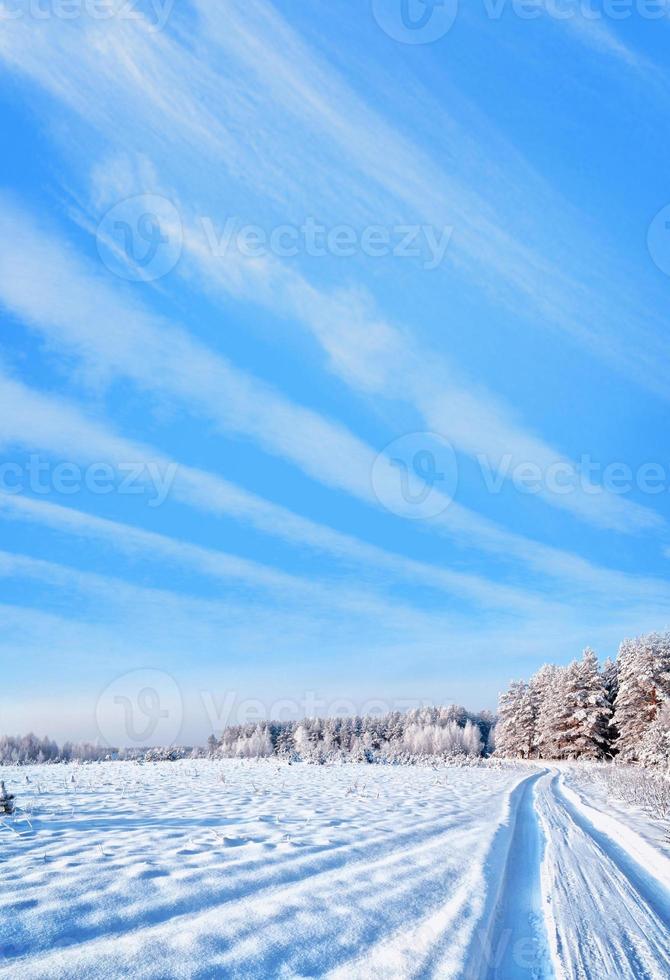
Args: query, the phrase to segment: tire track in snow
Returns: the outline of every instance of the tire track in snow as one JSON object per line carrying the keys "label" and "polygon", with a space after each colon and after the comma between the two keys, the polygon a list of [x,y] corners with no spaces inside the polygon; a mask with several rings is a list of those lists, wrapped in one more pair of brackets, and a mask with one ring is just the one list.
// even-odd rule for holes
{"label": "tire track in snow", "polygon": [[[486,885],[483,875],[483,869],[494,847],[498,846],[496,830],[486,851],[478,858],[473,850],[471,868],[445,902],[430,910],[428,914],[384,937],[375,944],[350,960],[340,963],[336,969],[328,973],[328,980],[369,980],[376,978],[387,980],[401,980],[433,978],[440,980],[470,975],[469,969],[463,974],[463,962],[471,946],[470,937],[481,920],[486,900],[484,896]],[[506,800],[507,811],[506,820],[509,825],[515,812],[517,796],[529,778],[525,777],[508,792]]]}
{"label": "tire track in snow", "polygon": [[553,976],[542,908],[540,873],[544,842],[534,804],[535,787],[543,773],[539,773],[523,782],[506,863],[503,882],[493,925],[490,948],[490,961],[483,975],[488,980],[548,980]]}
{"label": "tire track in snow", "polygon": [[545,858],[542,869],[542,881],[550,944],[557,976],[577,980],[612,978],[619,980],[667,980],[670,960],[670,923],[667,906],[631,858],[590,824],[560,793],[557,772],[538,785],[538,805],[546,840]]}
{"label": "tire track in snow", "polygon": [[540,879],[543,839],[534,805],[535,786],[547,770],[537,772],[523,780],[511,794],[508,820],[499,830],[486,864],[485,873],[489,883],[486,907],[480,926],[473,939],[464,977],[468,980],[549,980],[554,976],[542,910]]}

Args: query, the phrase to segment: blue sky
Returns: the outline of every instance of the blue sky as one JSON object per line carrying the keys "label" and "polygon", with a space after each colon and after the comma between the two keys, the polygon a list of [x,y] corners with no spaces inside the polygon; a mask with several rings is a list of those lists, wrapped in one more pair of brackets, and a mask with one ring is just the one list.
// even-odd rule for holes
{"label": "blue sky", "polygon": [[323,711],[337,698],[459,702],[493,708],[500,687],[551,659],[565,662],[588,644],[611,656],[623,635],[669,626],[668,301],[670,262],[666,63],[670,25],[631,3],[628,16],[613,20],[610,8],[574,3],[562,19],[543,6],[528,20],[520,4],[475,4],[430,12],[452,26],[429,44],[400,21],[400,1],[305,3],[197,2],[125,8],[102,20],[83,4],[66,20],[56,5],[5,4],[0,43],[4,148],[0,163],[0,242],[1,654],[0,729],[97,738],[101,696],[141,668],[174,677],[184,702],[183,740],[200,740],[211,731],[213,702],[318,698]]}

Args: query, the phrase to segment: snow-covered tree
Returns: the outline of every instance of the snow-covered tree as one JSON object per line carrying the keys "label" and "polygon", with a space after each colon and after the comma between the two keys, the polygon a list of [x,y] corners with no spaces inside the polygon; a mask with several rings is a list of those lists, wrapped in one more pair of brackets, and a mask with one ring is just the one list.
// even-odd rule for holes
{"label": "snow-covered tree", "polygon": [[297,727],[293,734],[293,738],[294,748],[302,761],[312,761],[313,746],[307,726],[303,723]]}
{"label": "snow-covered tree", "polygon": [[619,689],[618,668],[617,662],[608,657],[603,663],[601,671],[604,684],[609,703],[613,706]]}
{"label": "snow-covered tree", "polygon": [[597,658],[591,649],[586,648],[582,659],[562,668],[549,665],[542,668],[531,682],[537,709],[535,743],[538,755],[544,758],[598,758],[603,756],[609,747],[608,730],[611,709],[607,697],[604,680],[600,672]]}
{"label": "snow-covered tree", "polygon": [[481,755],[483,746],[482,735],[479,726],[468,720],[462,728],[462,741],[465,754],[470,757],[476,757]]}
{"label": "snow-covered tree", "polygon": [[614,715],[614,707],[619,688],[618,669],[617,661],[607,657],[603,664],[601,671],[608,703],[611,709],[611,713],[608,724],[608,751],[611,755],[616,753],[615,745],[618,735]]}
{"label": "snow-covered tree", "polygon": [[568,697],[573,715],[569,732],[570,754],[578,758],[595,759],[603,757],[609,750],[609,720],[612,714],[604,678],[600,671],[598,661],[594,652],[587,646],[581,661],[575,662],[569,675]]}
{"label": "snow-covered tree", "polygon": [[552,664],[544,664],[531,679],[529,684],[534,720],[533,755],[542,758],[552,758],[554,751],[554,725],[558,707],[557,694],[561,681],[561,668]]}
{"label": "snow-covered tree", "polygon": [[666,700],[661,707],[642,739],[639,752],[639,757],[641,761],[649,765],[661,766],[666,769],[670,768],[670,700]]}
{"label": "snow-covered tree", "polygon": [[235,748],[235,755],[240,758],[260,758],[267,757],[273,754],[273,747],[267,727],[258,725],[249,735],[241,735],[237,740]]}
{"label": "snow-covered tree", "polygon": [[535,731],[535,718],[530,686],[525,681],[513,681],[508,690],[499,697],[498,721],[496,727],[496,755],[527,758],[532,754]]}
{"label": "snow-covered tree", "polygon": [[642,741],[658,713],[662,703],[670,696],[670,634],[650,634],[638,638],[624,640],[620,647],[617,661],[618,673],[618,688],[614,708],[614,723],[618,731],[615,747],[623,761],[634,761],[640,758]]}
{"label": "snow-covered tree", "polygon": [[566,666],[557,668],[554,678],[552,693],[547,704],[542,722],[542,730],[543,758],[558,759],[568,758],[574,754],[571,750],[571,739],[573,734],[575,702],[574,694],[576,661]]}
{"label": "snow-covered tree", "polygon": [[255,725],[229,725],[217,740],[209,743],[209,754],[219,757],[256,757],[270,754],[289,759],[298,758],[310,763],[323,763],[331,761],[411,761],[416,758],[462,755],[475,756],[481,754],[483,738],[487,737],[495,720],[491,712],[471,713],[459,705],[442,707],[420,707],[403,713],[396,711],[383,716],[377,715],[325,718],[311,718],[300,721],[267,722],[257,732]]}

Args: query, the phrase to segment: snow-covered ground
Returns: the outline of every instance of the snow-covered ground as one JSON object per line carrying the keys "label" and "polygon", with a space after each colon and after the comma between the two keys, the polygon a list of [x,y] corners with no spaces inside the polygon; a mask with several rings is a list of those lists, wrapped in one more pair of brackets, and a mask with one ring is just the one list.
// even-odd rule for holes
{"label": "snow-covered ground", "polygon": [[662,979],[670,977],[670,894],[661,867],[666,858],[657,850],[656,861],[640,861],[640,852],[648,845],[627,825],[619,823],[606,809],[600,810],[590,806],[588,787],[578,794],[571,788],[569,775],[554,770],[539,779],[536,804],[546,845],[542,869],[542,885],[547,933],[558,976],[572,978],[615,978],[619,980]]}
{"label": "snow-covered ground", "polygon": [[484,767],[288,766],[277,762],[197,761],[140,765],[127,763],[11,768],[0,772],[23,811],[0,826],[0,976],[28,978],[81,977],[221,978],[358,977],[521,978],[668,978],[670,897],[659,848],[659,868],[653,868],[654,833],[644,831],[639,815],[633,823],[621,822],[566,771],[532,766]]}

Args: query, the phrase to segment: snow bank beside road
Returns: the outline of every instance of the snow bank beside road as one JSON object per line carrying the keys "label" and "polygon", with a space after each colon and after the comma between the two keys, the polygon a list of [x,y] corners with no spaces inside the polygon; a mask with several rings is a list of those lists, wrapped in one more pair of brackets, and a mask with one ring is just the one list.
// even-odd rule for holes
{"label": "snow bank beside road", "polygon": [[670,959],[670,893],[638,868],[629,853],[595,828],[568,796],[562,786],[559,770],[555,768],[538,783],[537,808],[546,843],[542,871],[542,888],[548,936],[557,978],[600,980],[606,976],[622,980],[665,980]]}
{"label": "snow bank beside road", "polygon": [[670,842],[668,838],[669,823],[664,825],[639,809],[626,806],[607,796],[602,785],[594,779],[591,767],[570,767],[563,772],[562,790],[566,798],[584,814],[597,830],[603,833],[620,846],[636,861],[646,873],[657,879],[664,888],[670,891]]}

